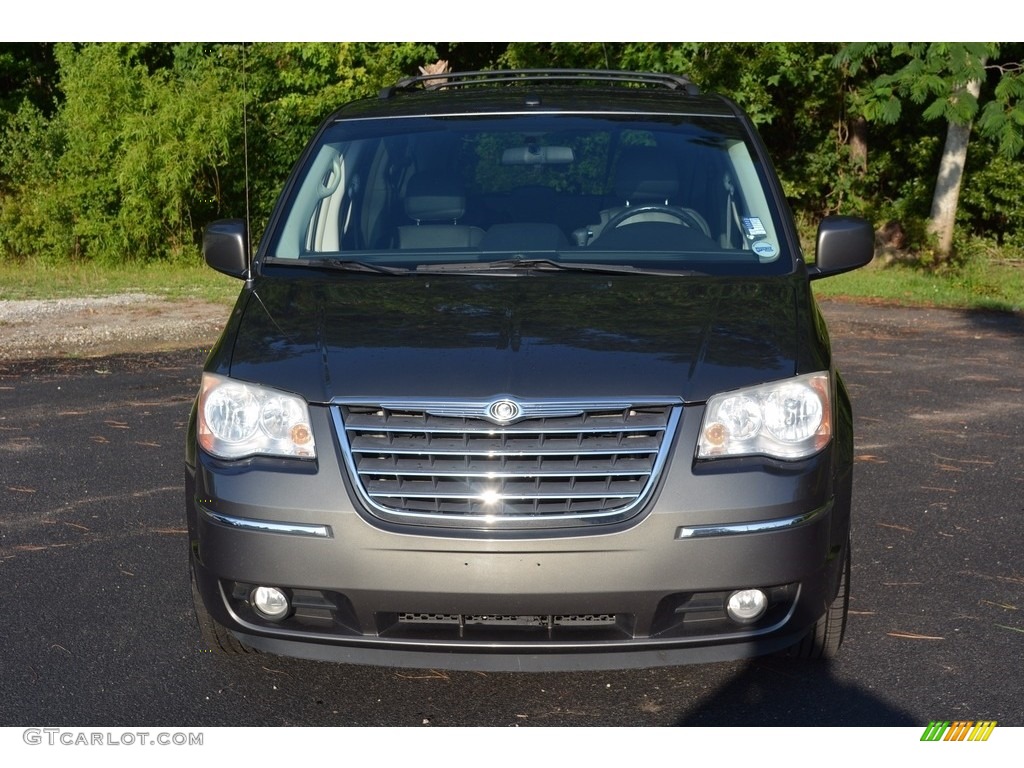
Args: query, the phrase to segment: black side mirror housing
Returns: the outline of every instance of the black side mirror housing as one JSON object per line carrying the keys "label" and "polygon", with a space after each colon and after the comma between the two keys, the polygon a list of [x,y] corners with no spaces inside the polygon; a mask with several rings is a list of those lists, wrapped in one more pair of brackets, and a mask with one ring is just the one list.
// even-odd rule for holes
{"label": "black side mirror housing", "polygon": [[217,220],[206,227],[203,238],[203,255],[208,265],[219,272],[240,279],[248,279],[250,274],[248,235],[245,221],[240,219]]}
{"label": "black side mirror housing", "polygon": [[845,216],[831,216],[823,219],[818,228],[814,266],[809,267],[809,278],[814,279],[830,276],[853,270],[868,264],[874,256],[874,232],[870,223],[862,218]]}

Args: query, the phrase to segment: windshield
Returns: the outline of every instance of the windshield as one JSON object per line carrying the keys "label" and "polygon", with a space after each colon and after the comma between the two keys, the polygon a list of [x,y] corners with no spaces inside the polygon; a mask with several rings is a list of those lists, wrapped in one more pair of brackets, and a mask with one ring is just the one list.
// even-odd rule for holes
{"label": "windshield", "polygon": [[764,190],[764,173],[737,120],[727,117],[675,116],[636,117],[537,114],[341,120],[328,128],[295,179],[265,253],[266,258],[305,265],[321,260],[409,269],[514,259],[693,271],[771,273],[791,264],[774,205]]}

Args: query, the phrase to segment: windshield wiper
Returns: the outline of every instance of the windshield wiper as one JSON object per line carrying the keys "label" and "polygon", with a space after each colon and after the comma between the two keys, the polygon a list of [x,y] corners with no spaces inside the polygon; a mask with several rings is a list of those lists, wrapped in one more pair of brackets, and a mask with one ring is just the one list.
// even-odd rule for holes
{"label": "windshield wiper", "polygon": [[402,267],[393,267],[367,262],[335,258],[301,259],[285,259],[275,258],[270,262],[275,266],[281,265],[320,268],[326,268],[343,271],[393,275],[407,275],[412,270]]}
{"label": "windshield wiper", "polygon": [[352,260],[336,259],[326,259],[327,263],[334,269],[357,272],[365,272],[381,274],[398,275],[410,274],[410,269],[402,267],[394,267],[371,263]]}
{"label": "windshield wiper", "polygon": [[565,262],[541,258],[528,259],[522,258],[514,258],[487,262],[466,262],[431,264],[421,264],[416,269],[417,273],[489,272],[544,271],[577,271],[593,273],[616,274],[675,275],[696,274],[691,271],[646,269],[630,265],[576,262]]}

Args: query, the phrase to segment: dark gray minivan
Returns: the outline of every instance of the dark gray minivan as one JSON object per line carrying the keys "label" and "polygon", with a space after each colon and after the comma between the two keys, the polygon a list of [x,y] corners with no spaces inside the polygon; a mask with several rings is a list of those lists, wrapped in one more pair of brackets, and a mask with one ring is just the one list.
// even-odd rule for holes
{"label": "dark gray minivan", "polygon": [[186,501],[195,605],[202,634],[212,649],[386,665],[494,670],[596,669],[733,659],[781,651],[806,659],[832,656],[843,639],[850,589],[852,415],[809,281],[863,266],[873,257],[873,229],[859,218],[830,217],[820,224],[813,264],[806,263],[778,181],[751,121],[726,97],[703,94],[683,76],[608,71],[526,70],[411,78],[329,116],[298,161],[254,253],[244,221],[219,221],[206,230],[203,253],[211,267],[245,281],[227,326],[207,361],[187,434]]}

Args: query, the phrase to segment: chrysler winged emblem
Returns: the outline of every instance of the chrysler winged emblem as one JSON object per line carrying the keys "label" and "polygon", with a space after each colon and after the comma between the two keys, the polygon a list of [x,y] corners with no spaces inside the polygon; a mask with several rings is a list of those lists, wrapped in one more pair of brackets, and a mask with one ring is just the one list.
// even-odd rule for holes
{"label": "chrysler winged emblem", "polygon": [[510,423],[518,418],[521,413],[521,407],[515,402],[508,399],[502,399],[492,402],[487,408],[487,417],[496,423],[504,425]]}

